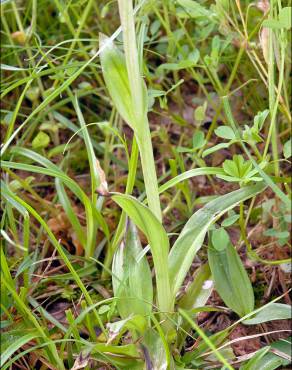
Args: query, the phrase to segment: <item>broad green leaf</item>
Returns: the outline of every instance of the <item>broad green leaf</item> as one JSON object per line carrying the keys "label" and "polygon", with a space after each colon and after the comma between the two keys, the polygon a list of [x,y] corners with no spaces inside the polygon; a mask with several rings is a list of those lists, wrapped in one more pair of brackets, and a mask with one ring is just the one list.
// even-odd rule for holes
{"label": "broad green leaf", "polygon": [[152,89],[148,89],[148,96],[150,99],[153,98],[163,96],[167,95],[166,94],[166,92],[162,90]]}
{"label": "broad green leaf", "polygon": [[212,233],[212,244],[214,248],[218,251],[222,251],[225,250],[230,242],[230,239],[228,234],[223,227],[218,229],[215,229]]}
{"label": "broad green leaf", "polygon": [[164,311],[168,311],[172,309],[173,301],[170,290],[168,267],[167,266],[167,260],[169,248],[169,241],[165,230],[161,224],[148,207],[141,203],[132,196],[115,193],[112,198],[128,215],[137,226],[146,236],[150,246],[153,257],[156,276],[157,294],[158,305],[160,310]]}
{"label": "broad green leaf", "polygon": [[219,127],[215,129],[215,133],[218,137],[226,139],[232,140],[236,138],[234,131],[228,126],[219,126]]}
{"label": "broad green leaf", "polygon": [[[254,175],[258,174],[258,169],[252,169],[253,165],[250,160],[245,161],[242,155],[234,155],[232,160],[225,160],[223,164],[223,168],[225,173],[224,175],[217,175],[217,177],[230,182],[238,182],[242,184],[245,184],[251,181],[262,181],[262,178]],[[262,161],[258,167],[264,168],[266,166],[266,162]]]}
{"label": "broad green leaf", "polygon": [[[131,100],[132,105],[137,121],[135,125],[139,126],[145,118],[148,103],[146,86],[142,78],[141,69],[142,71],[143,57],[143,50],[144,36],[146,36],[145,30],[140,29],[140,33],[136,38],[135,25],[135,21],[133,5],[133,1],[118,0],[119,8],[119,13],[122,30],[123,46],[131,95],[132,99]],[[143,22],[145,27],[146,25],[145,20]]]}
{"label": "broad green leaf", "polygon": [[254,127],[250,127],[246,125],[245,124],[245,128],[242,132],[242,138],[243,140],[251,145],[254,145],[263,141],[263,140],[259,134],[257,129]]}
{"label": "broad green leaf", "polygon": [[125,58],[121,51],[115,46],[114,42],[104,35],[100,33],[100,46],[102,50],[100,57],[101,64],[103,75],[107,88],[115,106],[122,117],[132,128],[134,128],[135,116],[132,105],[132,101]]}
{"label": "broad green leaf", "polygon": [[193,136],[193,149],[198,149],[205,145],[206,141],[204,137],[204,133],[201,131],[197,131]]}
{"label": "broad green leaf", "polygon": [[111,310],[111,306],[107,305],[105,305],[101,306],[98,310],[98,314],[101,315],[106,313],[110,311]]}
{"label": "broad green leaf", "polygon": [[[100,34],[100,47],[103,48],[100,57],[103,74],[107,88],[115,106],[122,117],[132,128],[133,130],[137,130],[136,124],[137,119],[134,106],[133,105],[128,74],[126,64],[125,58],[122,52],[115,46],[114,42],[104,35]],[[146,116],[148,104],[148,99],[147,90],[145,85],[143,82],[143,104]]]}
{"label": "broad green leaf", "polygon": [[32,143],[32,148],[35,149],[45,148],[49,145],[50,141],[50,137],[49,135],[42,131],[41,130],[33,140]]}
{"label": "broad green leaf", "polygon": [[193,261],[194,256],[201,247],[205,237],[206,233],[211,225],[226,212],[245,200],[256,195],[264,189],[263,184],[256,184],[258,185],[249,186],[221,196],[210,202],[194,214],[189,220],[183,229],[171,250],[169,254],[168,265],[172,294],[175,295],[183,282],[186,275]]}
{"label": "broad green leaf", "polygon": [[196,150],[190,148],[178,146],[177,148],[176,146],[176,151],[179,153],[192,153]]}
{"label": "broad green leaf", "polygon": [[276,303],[272,303],[270,304],[269,304],[260,311],[253,317],[243,321],[244,324],[249,325],[254,325],[269,321],[278,320],[290,319],[291,317],[291,306],[286,304]]}
{"label": "broad green leaf", "polygon": [[215,288],[226,305],[241,317],[253,311],[254,309],[254,295],[251,283],[236,250],[231,243],[228,243],[226,248],[221,251],[216,250],[211,242],[208,249],[208,258],[210,267],[215,284]]}
{"label": "broad green leaf", "polygon": [[147,259],[143,251],[136,227],[132,222],[129,222],[128,229],[125,241],[121,243],[114,256],[112,268],[112,278],[114,294],[118,299],[117,302],[117,307],[120,315],[124,320],[133,314],[138,314],[146,316],[149,316],[152,310],[153,293],[151,273]]}
{"label": "broad green leaf", "polygon": [[[106,46],[101,54],[101,63],[106,84],[115,105],[118,111],[134,131],[139,149],[146,192],[149,207],[161,222],[162,217],[158,191],[157,178],[153,154],[150,130],[147,114],[148,110],[148,95],[146,86],[141,74],[141,69],[136,40],[134,14],[132,5],[132,1],[121,1],[119,4],[119,11],[122,29],[123,29],[123,45],[125,56],[118,51],[112,42],[109,46],[108,41],[104,36],[100,36],[100,43]],[[142,52],[143,46],[143,42],[141,39],[140,49]],[[140,60],[142,55],[141,51]]]}

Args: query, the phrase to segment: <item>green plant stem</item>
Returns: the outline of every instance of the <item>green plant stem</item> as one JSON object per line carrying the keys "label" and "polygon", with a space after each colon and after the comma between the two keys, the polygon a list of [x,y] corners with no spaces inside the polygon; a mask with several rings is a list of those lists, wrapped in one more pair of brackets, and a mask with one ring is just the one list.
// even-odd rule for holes
{"label": "green plant stem", "polygon": [[142,168],[144,179],[147,198],[149,207],[160,222],[162,217],[158,189],[158,182],[155,167],[151,137],[149,125],[147,117],[147,99],[145,99],[144,81],[141,76],[136,39],[134,16],[132,1],[126,0],[119,0],[119,8],[121,23],[123,34],[124,49],[127,69],[130,86],[133,107],[135,107],[135,134],[140,153]]}
{"label": "green plant stem", "polygon": [[143,174],[145,185],[146,193],[149,207],[160,222],[162,219],[158,188],[158,184],[153,153],[151,138],[150,129],[145,124],[145,128],[143,133],[143,137],[137,137],[137,140],[139,148],[142,167]]}
{"label": "green plant stem", "polygon": [[[269,88],[269,104],[271,119],[268,135],[264,151],[264,159],[267,155],[270,142],[272,145],[272,153],[274,161],[274,168],[275,176],[279,176],[278,148],[277,128],[276,126],[278,106],[279,105],[284,78],[285,60],[285,46],[283,40],[281,40],[281,51],[280,55],[281,59],[280,64],[279,78],[277,91],[277,95],[275,97],[275,71],[274,60],[273,37],[273,30],[269,28],[269,62],[268,66]],[[270,16],[273,20],[273,0],[271,0],[271,6]]]}

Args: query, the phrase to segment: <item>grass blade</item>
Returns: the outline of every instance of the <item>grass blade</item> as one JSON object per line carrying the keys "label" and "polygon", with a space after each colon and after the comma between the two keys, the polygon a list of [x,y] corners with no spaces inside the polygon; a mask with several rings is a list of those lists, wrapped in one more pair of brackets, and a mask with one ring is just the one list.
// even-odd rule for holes
{"label": "grass blade", "polygon": [[11,153],[24,156],[46,167],[47,169],[40,167],[20,163],[6,162],[1,162],[3,167],[11,168],[15,168],[38,173],[43,173],[58,178],[67,185],[74,194],[78,197],[85,207],[87,222],[87,237],[86,256],[91,256],[94,250],[95,244],[95,235],[96,229],[95,220],[96,218],[107,238],[109,238],[109,232],[107,224],[97,208],[92,205],[92,203],[84,192],[74,180],[73,180],[62,171],[54,164],[46,158],[35,152],[28,149],[15,147],[11,149]]}
{"label": "grass blade", "polygon": [[[2,367],[11,356],[20,348],[27,343],[34,339],[38,338],[40,335],[37,330],[33,330],[29,333],[25,334],[12,342],[1,354],[0,361],[0,366]],[[3,341],[1,347],[4,345],[4,344]],[[4,340],[5,337],[1,339]]]}
{"label": "grass blade", "polygon": [[265,307],[264,305],[262,310],[254,315],[252,318],[248,318],[242,322],[246,325],[254,325],[259,324],[264,322],[268,322],[274,320],[281,320],[290,319],[291,317],[291,306],[286,304],[276,303],[272,303],[266,306]]}
{"label": "grass blade", "polygon": [[223,169],[215,167],[203,167],[201,168],[197,168],[189,170],[181,174],[176,176],[165,183],[159,187],[159,194],[163,193],[165,191],[181,182],[193,177],[197,176],[206,175],[218,175],[223,174],[225,173]]}
{"label": "grass blade", "polygon": [[[38,221],[47,233],[53,245],[56,249],[71,273],[73,277],[83,294],[89,306],[94,304],[93,303],[90,296],[81,279],[72,265],[69,259],[63,249],[46,223],[38,213],[28,204],[20,198],[9,191],[9,194],[11,198],[22,206]],[[95,310],[94,312],[97,320],[102,330],[105,332],[102,322],[97,312]]]}
{"label": "grass blade", "polygon": [[189,316],[184,310],[180,309],[179,308],[179,312],[184,319],[190,324],[193,329],[195,329],[198,334],[204,341],[208,346],[214,353],[218,359],[227,369],[234,370],[234,369],[225,359],[222,355],[216,348],[214,344],[212,342],[200,328]]}

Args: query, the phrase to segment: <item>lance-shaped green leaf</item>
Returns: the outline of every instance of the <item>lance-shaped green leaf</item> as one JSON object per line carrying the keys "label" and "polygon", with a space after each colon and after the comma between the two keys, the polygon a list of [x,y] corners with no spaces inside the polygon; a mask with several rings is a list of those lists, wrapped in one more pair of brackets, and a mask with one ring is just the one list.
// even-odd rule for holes
{"label": "lance-shaped green leaf", "polygon": [[129,222],[128,230],[125,241],[121,243],[114,256],[112,270],[113,276],[112,278],[114,294],[118,299],[117,302],[117,307],[120,315],[124,320],[133,314],[139,314],[145,316],[149,316],[152,309],[153,293],[151,273],[149,265],[141,244],[136,227],[132,222]]}
{"label": "lance-shaped green leaf", "polygon": [[[100,47],[106,45],[102,50],[100,57],[103,75],[108,91],[115,106],[122,118],[130,125],[132,129],[137,131],[137,123],[136,110],[132,102],[132,98],[126,63],[124,55],[107,36],[100,34]],[[143,96],[143,100],[142,104],[145,108],[144,109],[145,116],[146,115],[148,103],[147,91],[144,82],[142,82]]]}
{"label": "lance-shaped green leaf", "polygon": [[208,249],[208,260],[215,284],[215,288],[226,305],[241,317],[242,317],[254,310],[254,295],[252,286],[246,271],[236,250],[233,246],[229,240],[229,242],[224,249],[215,249],[212,237]]}
{"label": "lance-shaped green leaf", "polygon": [[221,196],[210,202],[194,214],[187,223],[176,241],[169,254],[168,265],[172,294],[175,295],[183,282],[188,271],[192,263],[194,256],[201,247],[205,237],[206,233],[211,225],[226,212],[234,207],[239,203],[249,198],[254,196],[265,188],[262,184],[249,186]]}
{"label": "lance-shaped green leaf", "polygon": [[252,317],[243,321],[244,324],[249,325],[254,325],[275,320],[279,320],[290,319],[291,317],[291,306],[286,304],[276,303],[270,303],[260,311],[258,312]]}
{"label": "lance-shaped green leaf", "polygon": [[157,294],[157,298],[159,309],[163,311],[170,311],[173,307],[173,300],[171,296],[170,289],[167,261],[169,246],[168,238],[165,230],[158,220],[148,208],[133,197],[128,195],[120,194],[115,193],[112,198],[128,215],[137,226],[146,236],[150,246],[153,258],[156,276]]}

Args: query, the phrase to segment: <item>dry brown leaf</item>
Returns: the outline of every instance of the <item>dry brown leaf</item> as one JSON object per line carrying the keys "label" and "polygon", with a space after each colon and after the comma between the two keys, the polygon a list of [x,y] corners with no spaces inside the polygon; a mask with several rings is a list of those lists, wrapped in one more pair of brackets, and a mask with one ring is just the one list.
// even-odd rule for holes
{"label": "dry brown leaf", "polygon": [[70,369],[72,370],[76,370],[85,368],[88,364],[90,356],[90,354],[85,354],[81,352],[76,359],[72,368]]}
{"label": "dry brown leaf", "polygon": [[109,194],[108,189],[108,185],[107,183],[105,174],[102,168],[101,167],[100,163],[97,159],[96,162],[97,169],[99,176],[100,180],[100,184],[98,188],[96,189],[97,193],[103,196],[107,196]]}
{"label": "dry brown leaf", "polygon": [[268,63],[269,57],[269,29],[265,27],[263,27],[259,35],[259,39],[261,48],[263,53],[264,58],[266,63]]}
{"label": "dry brown leaf", "polygon": [[83,253],[84,248],[83,247],[78,238],[77,237],[76,233],[75,233],[72,228],[72,232],[70,234],[72,241],[73,244],[75,248],[76,253],[74,253],[78,256],[81,256]]}

